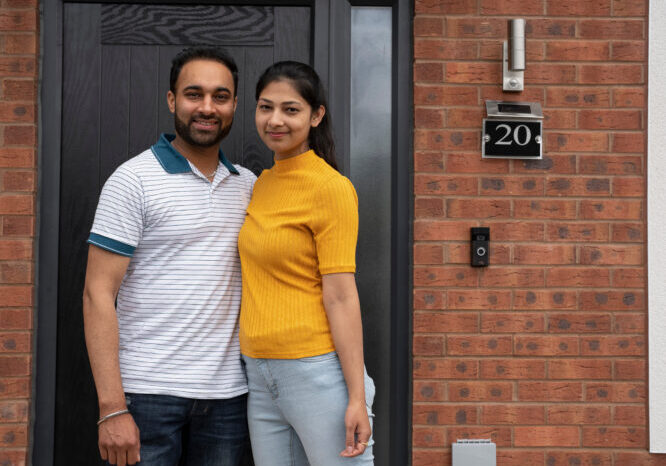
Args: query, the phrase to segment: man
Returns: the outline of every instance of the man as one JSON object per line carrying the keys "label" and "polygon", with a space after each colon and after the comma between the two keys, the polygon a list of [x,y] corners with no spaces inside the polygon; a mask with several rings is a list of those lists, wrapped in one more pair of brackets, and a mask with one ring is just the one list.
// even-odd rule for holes
{"label": "man", "polygon": [[92,228],[84,294],[84,322],[87,346],[99,400],[99,448],[102,459],[120,466],[140,462],[145,466],[214,466],[237,465],[248,442],[246,414],[247,388],[238,345],[238,316],[241,290],[240,265],[237,250],[237,235],[243,223],[255,178],[249,170],[230,164],[218,147],[231,128],[237,101],[237,69],[233,60],[220,50],[205,48],[186,49],[173,59],[167,101],[174,118],[176,136],[165,134],[149,149],[121,165],[107,181],[102,192]]}

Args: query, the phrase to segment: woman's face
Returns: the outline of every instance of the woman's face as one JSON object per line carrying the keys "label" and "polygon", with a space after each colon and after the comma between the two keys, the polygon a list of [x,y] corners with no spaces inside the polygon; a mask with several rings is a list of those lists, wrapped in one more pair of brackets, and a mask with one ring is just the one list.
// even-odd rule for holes
{"label": "woman's face", "polygon": [[273,81],[266,86],[260,94],[257,104],[255,119],[257,130],[261,139],[275,154],[276,159],[282,159],[297,155],[309,150],[308,137],[310,128],[316,127],[324,116],[325,110],[323,106],[314,111],[306,101],[300,95],[289,81]]}

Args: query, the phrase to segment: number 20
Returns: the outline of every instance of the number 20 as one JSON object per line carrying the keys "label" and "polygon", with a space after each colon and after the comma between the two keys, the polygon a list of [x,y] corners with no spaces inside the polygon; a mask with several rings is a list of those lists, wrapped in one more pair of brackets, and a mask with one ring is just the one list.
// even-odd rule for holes
{"label": "number 20", "polygon": [[[521,146],[525,146],[530,142],[531,136],[531,132],[529,128],[525,125],[519,125],[514,128],[513,134],[513,140],[517,144]],[[512,145],[512,140],[505,140],[511,135],[511,127],[506,124],[501,124],[497,126],[497,129],[505,129],[506,131],[504,135],[494,144],[498,145]],[[525,128],[525,138],[523,142],[519,138],[519,132],[521,128]]]}

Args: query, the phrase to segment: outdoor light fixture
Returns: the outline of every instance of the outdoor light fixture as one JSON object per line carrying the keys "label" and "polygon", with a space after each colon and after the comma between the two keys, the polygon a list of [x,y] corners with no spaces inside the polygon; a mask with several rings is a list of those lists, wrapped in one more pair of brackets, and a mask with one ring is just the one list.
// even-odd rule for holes
{"label": "outdoor light fixture", "polygon": [[508,21],[508,41],[503,41],[503,91],[522,91],[524,87],[525,53],[525,19],[512,19]]}

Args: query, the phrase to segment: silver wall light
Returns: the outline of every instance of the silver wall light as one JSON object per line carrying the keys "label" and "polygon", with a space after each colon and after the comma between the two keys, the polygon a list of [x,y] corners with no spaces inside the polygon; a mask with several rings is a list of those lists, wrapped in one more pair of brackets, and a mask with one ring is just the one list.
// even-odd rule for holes
{"label": "silver wall light", "polygon": [[522,91],[524,87],[525,53],[525,19],[512,19],[508,21],[508,41],[503,41],[503,91]]}

